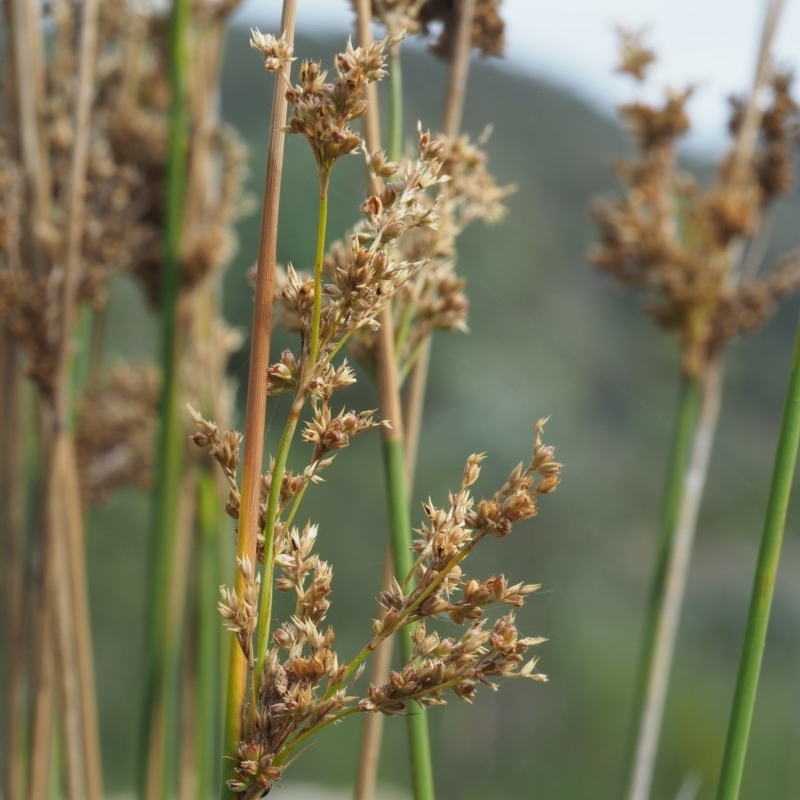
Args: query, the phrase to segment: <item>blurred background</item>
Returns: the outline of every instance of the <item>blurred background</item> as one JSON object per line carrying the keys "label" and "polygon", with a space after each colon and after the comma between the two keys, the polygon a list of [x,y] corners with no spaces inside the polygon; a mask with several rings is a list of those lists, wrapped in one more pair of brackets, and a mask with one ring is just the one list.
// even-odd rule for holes
{"label": "blurred background", "polygon": [[[477,578],[502,569],[510,580],[543,583],[518,618],[524,633],[548,638],[538,650],[549,684],[507,684],[497,693],[481,691],[472,707],[454,702],[429,714],[440,800],[523,798],[578,800],[619,798],[634,673],[653,558],[678,388],[677,343],[654,328],[638,309],[639,300],[594,272],[584,257],[595,236],[586,210],[594,197],[617,190],[612,161],[631,152],[631,143],[613,118],[613,105],[634,95],[628,81],[611,73],[616,60],[613,24],[646,28],[662,64],[655,74],[657,87],[700,84],[689,108],[699,127],[684,154],[686,166],[708,179],[725,147],[725,95],[749,87],[761,15],[758,2],[562,2],[554,5],[505,0],[508,58],[473,60],[463,130],[475,137],[491,124],[490,168],[499,184],[516,183],[506,220],[493,228],[473,227],[460,240],[460,272],[468,278],[471,333],[436,336],[412,517],[419,524],[423,499],[441,503],[459,481],[464,460],[472,451],[488,454],[478,492],[491,493],[530,451],[535,420],[550,415],[545,437],[566,467],[557,493],[542,499],[539,516],[506,540],[487,541],[470,566]],[[714,797],[790,358],[798,303],[792,298],[760,333],[736,344],[729,353],[721,420],[699,524],[653,798]],[[90,513],[90,578],[106,778],[109,791],[125,791],[133,784],[140,689],[149,509],[146,495],[129,489]],[[332,615],[341,659],[353,655],[370,631],[383,556],[386,522],[378,435],[361,437],[308,495],[305,513],[320,525],[320,550],[334,566]],[[791,509],[742,797],[772,800],[800,797],[800,550],[797,503]],[[258,199],[262,190],[272,82],[248,42],[250,25],[276,32],[280,2],[247,2],[229,36],[220,99],[223,117],[237,128],[250,147],[248,190]],[[287,142],[278,258],[303,269],[312,265],[316,214],[316,168],[304,141]],[[322,735],[274,792],[301,782],[345,790],[353,781],[360,724],[347,723]],[[133,283],[122,276],[113,288],[107,361],[155,357],[158,326]],[[419,120],[434,131],[440,124],[446,70],[417,43],[409,44],[403,64],[408,142]],[[325,60],[342,48],[353,18],[345,0],[300,1],[296,55]],[[240,222],[238,255],[224,280],[228,321],[246,331],[252,318],[252,290],[245,276],[256,256],[258,213]],[[364,173],[357,158],[333,171],[329,233],[334,238],[357,220]],[[401,719],[388,719],[381,768],[382,783],[403,787],[406,733]],[[775,209],[772,249],[778,255],[798,245],[796,200]],[[788,7],[777,52],[790,61],[800,37],[800,10]],[[376,407],[375,388],[365,377],[350,395],[355,409]],[[231,362],[231,375],[244,389],[248,343]],[[281,420],[285,407],[271,402],[269,415]]]}

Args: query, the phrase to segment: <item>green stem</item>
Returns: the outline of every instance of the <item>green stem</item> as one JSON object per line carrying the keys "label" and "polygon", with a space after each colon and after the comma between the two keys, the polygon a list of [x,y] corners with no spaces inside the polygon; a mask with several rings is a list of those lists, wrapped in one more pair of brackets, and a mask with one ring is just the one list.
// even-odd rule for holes
{"label": "green stem", "polygon": [[274,532],[280,510],[280,492],[290,449],[307,393],[307,381],[315,372],[315,367],[320,348],[320,331],[322,300],[322,273],[325,245],[328,205],[328,189],[330,180],[331,166],[320,170],[320,199],[315,264],[314,297],[310,340],[308,354],[300,385],[297,390],[277,451],[273,468],[265,518],[264,566],[262,576],[261,599],[259,606],[259,617],[255,677],[258,685],[269,648],[269,635],[272,603],[274,560]]}
{"label": "green stem", "polygon": [[717,800],[736,800],[739,795],[749,734],[755,702],[772,601],[779,562],[782,541],[800,439],[800,324],[799,320],[790,375],[773,472],[769,499],[753,586],[745,636],[729,726],[717,796]]}
{"label": "green stem", "polygon": [[262,575],[261,598],[259,605],[259,613],[257,647],[255,674],[256,684],[256,694],[268,651],[273,589],[274,555],[274,535],[279,511],[282,481],[285,474],[288,456],[304,402],[304,388],[301,387],[296,395],[280,440],[273,467],[265,517],[264,540],[264,565]]}
{"label": "green stem", "polygon": [[308,369],[313,372],[319,351],[322,296],[322,273],[325,245],[328,205],[328,190],[330,179],[331,167],[320,168],[320,197],[314,279],[314,301],[312,314],[311,337],[309,349]]}
{"label": "green stem", "polygon": [[[393,429],[384,432],[383,441],[384,464],[390,513],[391,545],[395,574],[399,582],[405,581],[411,569],[411,527],[408,496],[405,477],[405,446],[403,430],[398,368],[395,356],[395,339],[392,322],[391,308],[386,310],[381,320],[383,326],[379,344],[378,367],[382,414],[393,422]],[[432,800],[435,796],[427,717],[424,708],[417,703],[410,703],[407,718],[407,731],[410,753],[413,793],[415,800]],[[402,78],[399,48],[396,44],[390,51],[390,125],[388,157],[396,162],[402,152]],[[412,631],[404,627],[400,632],[400,648],[403,661],[407,664],[413,657]]]}
{"label": "green stem", "polygon": [[649,691],[655,660],[657,636],[660,622],[663,618],[669,568],[674,548],[678,519],[684,496],[685,479],[701,405],[702,387],[701,380],[683,377],[673,447],[668,467],[661,530],[661,537],[649,601],[635,695],[635,706],[633,718],[633,728],[628,747],[627,764],[628,798],[640,798],[647,795],[636,791],[636,786],[643,769],[642,760],[652,761],[652,757],[646,758],[641,749],[645,727],[653,712]]}
{"label": "green stem", "polygon": [[[153,731],[153,723],[164,713],[162,724],[169,745],[169,720],[176,698],[168,695],[176,683],[179,649],[175,640],[178,632],[167,630],[165,610],[174,563],[175,535],[183,451],[183,440],[178,402],[178,313],[181,229],[185,197],[188,142],[187,63],[187,39],[190,5],[188,0],[175,0],[172,9],[169,46],[172,101],[168,145],[164,262],[161,273],[162,343],[163,379],[160,402],[160,424],[158,440],[151,551],[153,590],[150,594],[148,663],[145,731],[148,744]],[[144,747],[144,761],[149,763],[148,750],[158,763],[150,764],[162,778],[155,778],[155,783],[164,789],[173,759],[168,757],[168,745],[154,748]],[[140,773],[142,782],[147,780],[148,770],[143,763]]]}
{"label": "green stem", "polygon": [[[403,440],[385,437],[383,450],[388,488],[391,523],[391,549],[398,581],[404,581],[411,569],[410,535],[411,525],[405,482],[405,453]],[[415,800],[433,800],[434,796],[433,774],[427,718],[423,708],[417,703],[410,703],[407,717],[408,739],[410,749],[413,790]],[[404,663],[411,662],[413,655],[412,631],[405,626],[400,632],[400,651]]]}

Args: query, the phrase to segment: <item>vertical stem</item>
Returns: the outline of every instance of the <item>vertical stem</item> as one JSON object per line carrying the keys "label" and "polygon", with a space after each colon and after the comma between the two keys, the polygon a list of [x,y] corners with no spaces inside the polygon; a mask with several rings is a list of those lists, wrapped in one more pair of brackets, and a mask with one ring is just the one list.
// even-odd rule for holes
{"label": "vertical stem", "polygon": [[[364,719],[354,795],[354,800],[372,800],[377,780],[384,722],[383,714],[368,714]],[[373,84],[367,87],[367,108],[364,138],[369,151],[374,152],[380,145],[379,117],[377,105],[377,92]],[[381,685],[389,671],[392,657],[392,638],[382,642],[376,649],[370,669],[370,683]],[[371,40],[371,8],[369,0],[356,0],[356,17],[357,37],[360,47],[367,47]],[[384,588],[390,585],[394,570],[391,547],[386,547],[381,584]],[[376,179],[368,173],[368,183],[371,192],[376,192],[378,188]],[[391,82],[391,94],[394,98],[396,86]],[[402,114],[395,114],[394,120],[402,119]]]}
{"label": "vertical stem", "polygon": [[[654,727],[656,719],[660,722],[661,712],[648,711],[649,693],[652,689],[650,674],[652,669],[659,621],[662,611],[670,559],[674,543],[675,529],[683,492],[685,475],[689,460],[693,435],[699,414],[702,389],[700,380],[683,377],[681,386],[678,411],[671,454],[668,467],[661,526],[661,537],[648,607],[635,694],[634,728],[630,738],[627,772],[630,782],[629,797],[647,797],[651,778],[643,779],[643,772],[652,773],[656,742],[652,737],[658,735],[658,726]],[[648,733],[648,742],[644,741],[645,729]],[[633,785],[641,786],[634,794]]]}
{"label": "vertical stem", "polygon": [[219,777],[218,755],[220,744],[219,730],[220,710],[220,649],[222,629],[215,600],[221,579],[218,555],[218,533],[224,526],[218,499],[218,487],[211,473],[204,469],[200,474],[197,488],[198,492],[197,537],[199,541],[197,595],[197,682],[195,702],[196,707],[195,760],[197,767],[197,800],[208,800],[210,787],[218,785]]}
{"label": "vertical stem", "polygon": [[64,694],[68,775],[74,772],[69,782],[70,788],[89,800],[101,800],[102,788],[99,737],[92,662],[90,626],[84,557],[82,508],[74,479],[74,454],[71,430],[71,401],[72,349],[77,317],[77,296],[85,211],[85,186],[89,155],[91,110],[94,90],[99,4],[96,0],[87,0],[83,7],[79,47],[78,88],[74,112],[74,142],[71,157],[67,203],[66,239],[60,325],[50,419],[50,461],[47,491],[48,537],[54,549],[54,581],[58,638],[64,670]]}
{"label": "vertical stem", "polygon": [[[259,503],[267,398],[266,376],[269,359],[275,269],[279,202],[287,108],[285,89],[289,76],[289,64],[285,70],[276,76],[273,100],[257,270],[244,436],[244,451],[237,556],[249,559],[251,564],[256,564]],[[247,688],[247,662],[235,638],[231,637],[229,652],[226,703],[223,744],[224,765],[220,793],[222,800],[235,796],[227,787],[227,782],[233,775],[236,745],[242,738],[242,720]],[[281,24],[282,31],[289,42],[293,42],[296,16],[296,0],[284,0]],[[235,591],[241,597],[245,588],[243,576],[236,570]]]}
{"label": "vertical stem", "polygon": [[0,383],[3,387],[0,397],[0,429],[5,448],[0,468],[0,538],[5,544],[3,555],[7,592],[5,658],[6,678],[4,739],[5,743],[3,793],[8,798],[25,796],[26,731],[24,722],[26,646],[28,623],[28,595],[31,587],[27,576],[23,519],[23,484],[24,466],[22,432],[24,428],[21,397],[21,373],[15,342],[4,331],[0,331]]}
{"label": "vertical stem", "polygon": [[[402,436],[395,435],[395,427],[388,434],[384,434],[383,447],[391,523],[391,544],[397,580],[402,583],[410,572],[412,564],[410,549],[411,527],[404,474],[405,464],[405,451]],[[408,737],[411,761],[413,796],[416,800],[433,800],[435,796],[427,716],[423,707],[411,702],[407,716]],[[405,664],[411,660],[413,653],[412,630],[407,626],[400,631],[400,648],[402,658]],[[393,353],[392,338],[388,338],[389,351]],[[381,359],[388,355],[384,348]],[[390,418],[395,426],[395,418]],[[384,315],[390,317],[390,312]]]}
{"label": "vertical stem", "polygon": [[800,439],[800,320],[798,325],[787,393],[782,420],[760,550],[754,578],[747,624],[716,800],[736,800],[739,795],[749,735],[778,567],[783,535]]}
{"label": "vertical stem", "polygon": [[[458,25],[449,69],[443,123],[443,132],[447,137],[456,137],[460,131],[469,73],[469,64],[472,40],[472,28],[477,0],[463,0],[460,4]],[[410,376],[405,410],[407,463],[409,468],[408,485],[413,486],[413,476],[420,436],[430,360],[432,338],[429,336],[422,342]]]}
{"label": "vertical stem", "polygon": [[[664,535],[645,642],[647,662],[640,677],[641,706],[638,739],[634,744],[627,796],[629,800],[646,800],[649,794],[683,595],[697,514],[702,493],[721,400],[723,357],[719,355],[707,368],[702,380],[702,406],[695,430],[691,456],[681,490],[683,496],[675,501],[678,509],[674,518],[670,517],[669,500],[664,519]],[[747,180],[762,114],[758,96],[767,79],[771,44],[774,37],[784,0],[767,0],[767,4],[750,98],[738,133],[729,171],[731,184]],[[728,257],[731,264],[735,264],[741,252],[741,242],[736,242],[729,248]],[[728,285],[735,285],[740,275],[731,270],[728,275]],[[668,542],[665,531],[670,524],[675,526],[673,538]]]}
{"label": "vertical stem", "polygon": [[[405,446],[398,369],[394,348],[394,325],[391,306],[382,311],[380,319],[381,327],[378,335],[377,362],[379,401],[382,416],[390,421],[392,428],[382,428],[384,462],[390,514],[391,548],[395,574],[402,585],[411,569],[411,526],[405,474]],[[432,800],[435,796],[427,716],[423,707],[412,702],[406,719],[410,752],[413,793],[415,800]],[[398,118],[402,93],[399,66],[399,55],[396,45],[392,52],[390,66],[392,109],[389,159],[396,160],[399,156],[402,120]],[[400,633],[401,656],[405,662],[410,661],[413,654],[412,631],[405,627]],[[368,148],[373,149],[369,141]]]}
{"label": "vertical stem", "polygon": [[153,587],[149,597],[148,660],[144,729],[145,743],[140,774],[143,796],[154,798],[161,796],[170,771],[169,751],[172,744],[168,727],[168,709],[175,705],[176,698],[166,695],[172,682],[169,677],[177,651],[169,640],[168,606],[175,563],[176,534],[181,472],[184,448],[179,408],[179,344],[178,315],[180,275],[180,249],[185,201],[188,142],[187,72],[188,68],[187,42],[190,14],[189,0],[174,0],[171,13],[169,37],[169,59],[171,102],[167,161],[165,230],[160,292],[162,323],[161,337],[162,379],[159,414],[160,422],[158,437],[151,548]]}
{"label": "vertical stem", "polygon": [[331,167],[320,168],[320,190],[316,254],[315,259],[314,282],[314,299],[312,313],[311,338],[309,349],[308,365],[310,370],[314,370],[319,350],[322,294],[322,272],[324,257],[328,207],[328,191],[331,171]]}
{"label": "vertical stem", "polygon": [[[51,748],[53,737],[55,690],[53,647],[55,629],[52,620],[52,591],[47,573],[50,568],[48,564],[42,564],[38,585],[34,589],[35,618],[34,623],[34,655],[32,692],[33,698],[28,785],[31,798],[50,796]],[[52,560],[44,551],[43,556],[44,561]]]}

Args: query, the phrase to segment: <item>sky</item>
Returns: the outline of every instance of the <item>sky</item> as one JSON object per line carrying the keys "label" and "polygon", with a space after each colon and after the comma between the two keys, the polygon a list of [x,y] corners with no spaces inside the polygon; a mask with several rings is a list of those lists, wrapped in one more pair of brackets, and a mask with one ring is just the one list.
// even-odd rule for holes
{"label": "sky", "polygon": [[[742,93],[751,83],[765,4],[763,0],[548,0],[504,0],[501,9],[506,25],[508,65],[564,86],[610,114],[615,105],[641,95],[634,92],[632,82],[612,73],[616,58],[616,25],[645,32],[645,43],[654,49],[660,59],[651,72],[652,88],[644,96],[652,99],[668,85],[679,89],[692,82],[699,87],[689,107],[695,128],[688,145],[697,149],[712,150],[722,144],[727,110],[726,98],[733,93]],[[348,0],[298,0],[298,30],[349,31],[352,17]],[[778,63],[793,65],[800,63],[800,2],[786,2],[775,46]],[[279,20],[281,0],[246,0],[240,16],[263,30],[275,31]]]}

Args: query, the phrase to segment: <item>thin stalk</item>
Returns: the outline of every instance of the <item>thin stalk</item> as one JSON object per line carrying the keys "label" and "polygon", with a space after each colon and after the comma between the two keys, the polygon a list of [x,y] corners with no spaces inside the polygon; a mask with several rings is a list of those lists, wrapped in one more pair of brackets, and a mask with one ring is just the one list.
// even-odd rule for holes
{"label": "thin stalk", "polygon": [[278,448],[272,470],[270,488],[268,495],[264,531],[264,563],[259,611],[256,680],[260,680],[269,647],[269,634],[272,606],[274,559],[274,534],[280,510],[280,500],[281,488],[290,449],[307,393],[306,382],[309,374],[313,374],[320,348],[320,332],[322,301],[322,279],[328,211],[328,191],[332,165],[320,168],[320,190],[314,276],[314,292],[310,340],[307,359],[307,374],[301,377]]}
{"label": "thin stalk", "polygon": [[[643,669],[640,683],[643,699],[641,703],[638,739],[634,744],[627,796],[628,800],[645,800],[649,795],[683,596],[686,582],[695,527],[718,416],[722,389],[723,355],[719,355],[707,368],[702,380],[702,407],[695,428],[692,452],[683,483],[683,492],[674,522],[675,530],[671,543],[662,545],[660,558],[664,560],[664,549],[669,548],[665,566],[660,562],[657,570],[654,595],[663,593],[656,610],[652,600],[649,626],[653,629],[645,638],[649,662]],[[746,177],[756,143],[762,113],[758,98],[768,76],[770,51],[784,0],[768,0],[761,36],[752,89],[738,134],[730,164],[731,186]],[[730,248],[728,255],[731,265],[741,262],[741,242],[735,242]],[[728,276],[728,285],[736,285],[742,273],[732,268]],[[665,515],[665,526],[670,520]]]}
{"label": "thin stalk", "polygon": [[86,763],[80,697],[81,693],[76,642],[76,617],[73,605],[71,566],[67,540],[71,534],[65,530],[64,520],[67,514],[64,486],[59,477],[64,474],[65,437],[56,437],[49,451],[48,466],[49,470],[46,518],[47,544],[51,555],[48,579],[54,610],[52,617],[58,698],[60,702],[60,718],[63,736],[67,800],[84,800],[87,796]]}
{"label": "thin stalk", "polygon": [[292,405],[276,453],[271,473],[271,482],[267,502],[264,531],[264,565],[259,609],[256,675],[261,675],[269,648],[269,635],[273,589],[274,551],[274,533],[280,509],[280,492],[291,446],[297,427],[304,402],[303,387],[298,390]]}
{"label": "thin stalk", "polygon": [[[402,614],[398,616],[391,628],[374,637],[349,663],[340,681],[327,689],[325,696],[326,700],[331,697],[344,686],[355,673],[358,668],[377,648],[384,641],[405,625],[409,624],[410,617],[438,588],[452,570],[456,566],[468,556],[483,536],[483,534],[473,539],[451,559],[434,580],[422,591],[417,590],[413,602],[408,605]],[[409,571],[413,568],[409,558]]]}
{"label": "thin stalk", "polygon": [[[389,507],[391,522],[391,543],[396,577],[400,581],[404,580],[411,568],[411,555],[410,551],[411,525],[404,473],[405,465],[405,450],[402,436],[384,435],[383,446],[385,469],[389,494]],[[427,716],[422,706],[410,702],[407,716],[408,738],[410,752],[413,795],[416,800],[432,800],[435,796]],[[407,626],[400,631],[400,651],[404,663],[408,663],[413,657],[412,631]],[[388,343],[390,351],[392,342],[389,338]]]}
{"label": "thin stalk", "polygon": [[654,658],[659,622],[662,616],[671,556],[674,546],[676,525],[682,500],[693,437],[700,411],[702,388],[700,380],[683,377],[671,454],[668,466],[661,527],[661,536],[648,606],[635,696],[635,734],[630,737],[627,773],[629,777],[629,798],[644,798],[648,794],[663,707],[663,691],[658,710],[652,708]]}
{"label": "thin stalk", "polygon": [[[354,796],[354,800],[372,800],[377,780],[384,722],[383,714],[366,714],[363,725]],[[371,84],[367,89],[367,111],[365,119],[365,139],[368,150],[373,153],[380,145],[379,117],[377,105],[377,92]],[[370,684],[379,685],[383,683],[390,669],[392,656],[392,639],[385,639],[376,649],[370,673]],[[369,0],[357,0],[356,7],[357,38],[361,47],[368,46],[372,37],[371,30],[372,12]],[[386,547],[381,585],[386,588],[390,585],[394,570],[391,547]],[[368,182],[371,193],[378,190],[377,180],[368,174]],[[402,120],[401,109],[395,109],[394,120]],[[397,95],[395,83],[390,83],[392,96]]]}
{"label": "thin stalk", "polygon": [[[193,800],[198,797],[200,764],[197,760],[197,738],[200,733],[197,728],[198,723],[197,692],[197,673],[200,668],[199,659],[196,653],[196,640],[197,626],[193,624],[196,620],[189,621],[190,629],[181,656],[181,680],[180,693],[181,697],[179,750],[178,759],[178,774],[176,800]],[[205,799],[205,792],[200,792],[200,797]]]}
{"label": "thin stalk", "polygon": [[52,602],[52,589],[47,574],[48,567],[45,565],[34,593],[35,619],[34,624],[35,638],[32,694],[33,702],[28,780],[29,798],[50,796],[53,733],[54,729],[55,685],[53,650],[54,632]]}
{"label": "thin stalk", "polygon": [[191,4],[186,0],[174,0],[171,13],[169,40],[169,63],[171,98],[167,164],[165,232],[160,292],[162,324],[161,337],[162,381],[159,414],[160,422],[157,446],[156,478],[152,526],[151,554],[153,589],[149,595],[148,658],[145,707],[143,761],[140,767],[141,792],[143,797],[156,798],[165,792],[173,760],[169,754],[171,739],[168,727],[169,711],[177,705],[177,698],[167,695],[174,683],[169,675],[176,670],[176,649],[169,640],[170,633],[167,612],[176,556],[176,533],[184,446],[179,406],[179,333],[178,316],[180,273],[180,248],[185,202],[189,119],[187,97],[188,63],[187,40]]}
{"label": "thin stalk", "polygon": [[[365,714],[359,751],[359,760],[354,791],[354,800],[373,800],[377,780],[384,723],[384,715],[379,713]],[[369,680],[371,685],[382,685],[391,668],[392,650],[392,639],[388,637],[375,648],[373,660],[370,669]],[[383,566],[381,586],[386,587],[390,585],[394,573],[391,552],[387,547]]]}
{"label": "thin stalk", "polygon": [[[285,136],[284,129],[288,105],[284,90],[289,78],[289,64],[284,71],[276,76],[273,98],[257,269],[246,409],[239,529],[237,541],[237,556],[256,564],[259,505],[267,400],[266,375],[269,363],[280,189]],[[231,637],[229,650],[223,743],[224,764],[220,790],[221,800],[235,797],[227,787],[227,781],[233,777],[236,745],[242,737],[242,720],[247,690],[248,663],[235,638]],[[281,29],[289,42],[293,42],[296,16],[296,0],[284,0],[281,23]],[[241,598],[245,587],[241,572],[236,570],[235,592]]]}
{"label": "thin stalk", "polygon": [[218,555],[218,532],[224,528],[218,500],[218,486],[209,470],[202,470],[197,484],[198,498],[197,530],[199,563],[197,587],[197,683],[194,703],[196,707],[195,742],[195,762],[197,766],[197,800],[206,800],[209,795],[208,787],[219,785],[219,764],[217,756],[220,744],[219,738],[220,700],[218,689],[220,682],[220,647],[222,630],[215,601],[221,577]]}
{"label": "thin stalk", "polygon": [[77,295],[85,210],[85,187],[89,155],[91,104],[93,99],[99,5],[98,0],[87,0],[83,8],[79,45],[78,88],[74,111],[74,142],[71,155],[66,221],[66,238],[60,324],[53,392],[49,406],[49,472],[47,486],[47,536],[53,546],[54,560],[53,582],[58,644],[63,667],[62,683],[69,790],[76,797],[98,800],[102,797],[101,762],[94,681],[84,549],[83,518],[79,493],[75,484],[74,442],[71,431],[71,415],[73,360],[73,341],[78,317]]}
{"label": "thin stalk", "polygon": [[[274,560],[275,553],[274,536],[280,510],[281,489],[291,447],[307,394],[306,376],[302,376],[294,399],[278,447],[271,473],[271,481],[267,499],[264,529],[264,562],[258,620],[257,651],[255,673],[258,683],[269,650],[270,626],[272,607]],[[320,196],[315,263],[314,296],[312,313],[311,334],[306,364],[308,372],[312,373],[319,353],[322,292],[322,272],[325,249],[328,203],[327,196],[331,169],[320,169]],[[302,494],[296,498],[298,505]],[[294,505],[292,515],[297,510]]]}
{"label": "thin stalk", "polygon": [[5,656],[6,684],[4,697],[6,712],[4,727],[5,741],[3,790],[5,797],[25,797],[25,766],[27,762],[25,718],[25,686],[29,597],[31,588],[25,557],[25,540],[23,518],[24,490],[22,477],[24,473],[24,451],[22,437],[24,426],[21,392],[21,370],[15,342],[4,332],[0,331],[0,383],[4,388],[0,395],[0,430],[4,444],[4,456],[0,463],[0,536],[4,544],[3,553],[5,572],[4,578],[7,589]]}
{"label": "thin stalk", "polygon": [[315,259],[314,282],[314,299],[312,313],[311,337],[308,360],[309,368],[313,370],[319,353],[322,288],[322,272],[325,249],[325,244],[328,209],[328,193],[331,171],[331,167],[320,168],[320,190],[316,254]]}
{"label": "thin stalk", "polygon": [[16,81],[15,98],[18,117],[17,123],[19,148],[31,210],[23,218],[24,240],[34,273],[41,276],[46,272],[47,259],[38,232],[48,219],[51,202],[51,178],[41,116],[45,93],[41,11],[40,4],[19,0],[11,0],[8,7],[11,13],[10,26],[12,33],[10,40],[13,51]]}
{"label": "thin stalk", "polygon": [[783,535],[800,439],[800,320],[796,336],[789,381],[776,454],[761,544],[754,579],[746,630],[716,800],[736,800],[739,796],[750,729],[755,702],[770,613],[780,556]]}
{"label": "thin stalk", "polygon": [[[443,123],[443,133],[452,138],[458,135],[461,125],[469,75],[469,66],[472,43],[472,30],[477,0],[462,0],[459,7],[458,25],[448,75]],[[432,337],[428,336],[419,346],[416,354],[412,354],[413,367],[411,372],[405,410],[407,463],[409,467],[408,486],[413,485],[413,477],[420,437],[431,352]]]}

